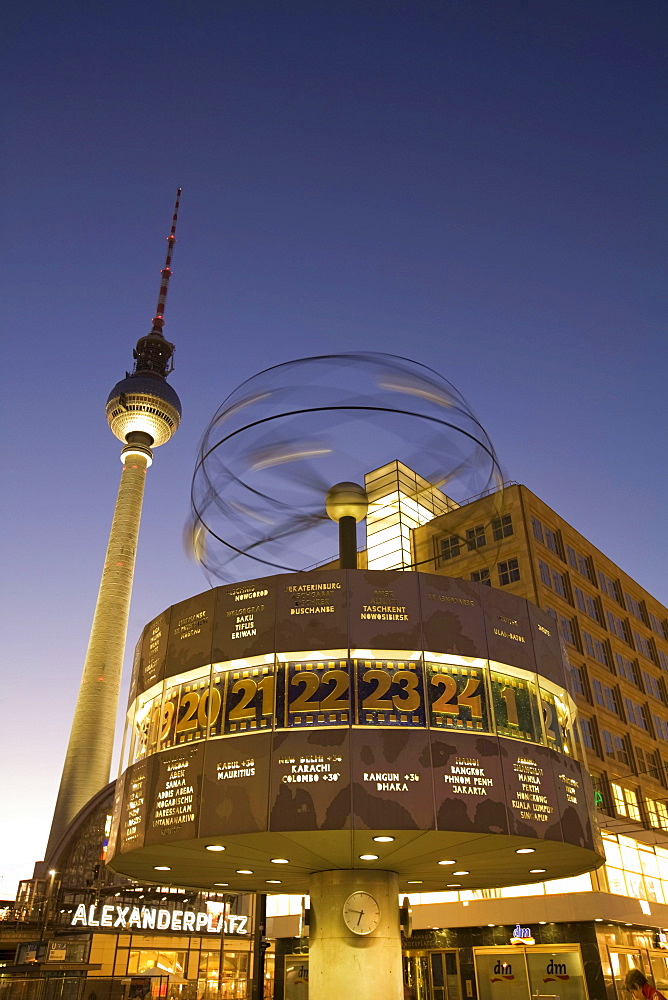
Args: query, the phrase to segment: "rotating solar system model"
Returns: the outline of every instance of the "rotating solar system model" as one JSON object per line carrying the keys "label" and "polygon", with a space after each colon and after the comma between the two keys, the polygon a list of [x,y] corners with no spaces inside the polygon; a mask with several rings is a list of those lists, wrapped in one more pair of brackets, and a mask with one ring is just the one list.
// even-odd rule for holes
{"label": "rotating solar system model", "polygon": [[[146,626],[137,646],[129,701],[125,766],[118,788],[109,852],[111,869],[137,880],[207,890],[309,893],[309,996],[324,1000],[349,992],[392,1000],[402,997],[401,926],[409,934],[409,907],[399,894],[532,883],[592,870],[604,860],[593,819],[593,795],[575,735],[575,707],[566,689],[563,655],[551,616],[519,597],[475,582],[423,572],[411,551],[411,530],[485,492],[500,506],[503,492],[499,464],[487,434],[453,385],[426,366],[387,354],[350,354],[302,359],[265,370],[239,386],[219,408],[204,435],[193,479],[189,539],[212,588],[166,610]],[[333,547],[332,519],[339,524],[339,559],[326,560]],[[366,519],[366,543],[358,561],[357,524]]]}

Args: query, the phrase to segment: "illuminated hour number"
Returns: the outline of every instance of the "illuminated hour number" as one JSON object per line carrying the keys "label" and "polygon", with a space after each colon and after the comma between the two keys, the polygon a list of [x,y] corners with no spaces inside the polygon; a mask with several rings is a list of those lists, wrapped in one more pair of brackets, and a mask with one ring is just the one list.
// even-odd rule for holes
{"label": "illuminated hour number", "polygon": [[[436,672],[431,676],[430,685],[437,689],[442,687],[442,691],[431,706],[435,724],[452,726],[482,730],[487,729],[487,723],[482,694],[478,693],[481,686],[481,678],[476,676],[460,677],[445,673]],[[465,683],[463,689],[458,694],[458,680]],[[467,709],[468,713],[461,711]]]}
{"label": "illuminated hour number", "polygon": [[175,707],[173,701],[168,701],[163,704],[160,716],[159,727],[159,741],[165,740],[169,735],[173,721],[175,712]]}
{"label": "illuminated hour number", "polygon": [[459,716],[459,705],[454,703],[457,691],[457,685],[456,680],[453,676],[444,674],[435,674],[431,679],[431,685],[436,687],[443,686],[443,692],[432,705],[432,711],[455,716]]}
{"label": "illuminated hour number", "polygon": [[507,723],[519,727],[519,718],[518,714],[516,693],[514,687],[506,686],[500,690],[500,695],[506,705]]}
{"label": "illuminated hour number", "polygon": [[[232,685],[229,693],[229,697],[240,695],[238,702],[228,713],[228,721],[232,723],[243,722],[256,719],[258,712],[258,706],[253,703],[258,691],[261,695],[260,716],[273,716],[274,688],[274,674],[267,674],[258,681],[249,677],[238,678]],[[220,695],[218,695],[218,707],[220,702]],[[265,724],[261,723],[260,727],[264,728]],[[215,713],[217,717],[217,708]]]}
{"label": "illuminated hour number", "polygon": [[397,710],[407,712],[415,712],[420,706],[421,702],[420,693],[418,689],[419,678],[416,672],[404,670],[400,670],[394,673],[394,682],[401,684],[406,683],[400,695],[394,695],[391,700]]}
{"label": "illuminated hour number", "polygon": [[[415,713],[422,711],[421,671],[405,669],[400,663],[394,670],[375,666],[365,670],[361,679],[364,684],[374,685],[371,691],[361,701],[361,712]],[[405,724],[408,720],[412,724],[418,724],[417,719],[406,720],[406,716],[401,716],[397,719],[393,717],[383,720],[392,724]],[[365,717],[359,721],[370,722],[374,721],[373,717]],[[422,726],[422,718],[418,723]]]}
{"label": "illuminated hour number", "polygon": [[257,687],[255,680],[248,678],[240,678],[233,684],[231,692],[232,696],[242,691],[242,696],[237,704],[229,713],[229,720],[235,722],[255,718],[256,714],[256,707],[249,705],[256,693]]}
{"label": "illuminated hour number", "polygon": [[274,694],[274,675],[267,675],[256,685],[262,694],[262,704],[261,713],[264,717],[273,715]]}
{"label": "illuminated hour number", "polygon": [[214,724],[217,720],[221,705],[221,696],[219,690],[215,687],[210,690],[208,689],[203,692],[200,698],[197,714],[199,726],[203,729]]}
{"label": "illuminated hour number", "polygon": [[319,703],[316,701],[309,701],[309,698],[318,692],[320,685],[320,677],[314,672],[310,671],[306,671],[295,674],[292,678],[290,682],[291,687],[303,685],[303,690],[290,705],[290,712],[319,711]]}
{"label": "illuminated hour number", "polygon": [[366,684],[377,680],[377,688],[362,701],[362,708],[366,710],[391,711],[392,707],[392,701],[383,697],[390,689],[392,680],[388,672],[384,670],[374,668],[366,671],[363,676],[363,680]]}
{"label": "illuminated hour number", "polygon": [[320,704],[320,710],[329,712],[344,711],[349,708],[348,698],[349,684],[349,676],[346,671],[338,669],[333,669],[325,672],[322,677],[322,683],[334,682],[333,690],[327,694]]}
{"label": "illuminated hour number", "polygon": [[198,708],[200,698],[198,693],[194,692],[190,692],[184,695],[179,710],[186,709],[178,720],[175,727],[175,733],[186,732],[196,729],[197,725],[196,713]]}
{"label": "illuminated hour number", "polygon": [[548,741],[560,745],[561,743],[559,736],[555,708],[553,704],[545,700],[542,700],[543,715],[546,733]]}

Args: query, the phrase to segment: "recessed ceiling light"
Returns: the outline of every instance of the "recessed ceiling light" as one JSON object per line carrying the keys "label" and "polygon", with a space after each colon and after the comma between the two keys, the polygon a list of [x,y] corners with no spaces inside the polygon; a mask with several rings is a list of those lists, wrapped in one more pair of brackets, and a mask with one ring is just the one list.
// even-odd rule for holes
{"label": "recessed ceiling light", "polygon": [[377,836],[372,838],[374,842],[385,843],[393,842],[396,838],[389,836]]}
{"label": "recessed ceiling light", "polygon": [[539,921],[539,924],[544,925],[548,922],[545,921]]}
{"label": "recessed ceiling light", "polygon": [[408,879],[407,884],[422,884],[423,880],[409,880]]}
{"label": "recessed ceiling light", "polygon": [[595,921],[598,922],[602,922],[603,918],[595,918]]}
{"label": "recessed ceiling light", "polygon": [[225,851],[226,848],[221,845],[213,844],[206,846],[206,850],[213,852],[220,852]]}
{"label": "recessed ceiling light", "polygon": [[460,870],[452,872],[455,875],[466,875],[470,874],[470,872],[465,870]]}
{"label": "recessed ceiling light", "polygon": [[632,923],[625,923],[625,926],[632,926]]}
{"label": "recessed ceiling light", "polygon": [[217,887],[226,887],[230,884],[228,883],[214,883],[214,886]]}
{"label": "recessed ceiling light", "polygon": [[494,923],[488,923],[487,925],[488,927],[492,927],[495,926]]}
{"label": "recessed ceiling light", "polygon": [[545,873],[546,869],[532,869],[531,868],[530,873]]}
{"label": "recessed ceiling light", "polygon": [[360,860],[370,861],[373,860],[377,860],[378,856],[374,854],[364,854],[359,856]]}
{"label": "recessed ceiling light", "polygon": [[171,871],[171,868],[167,866],[156,866],[155,865],[154,870],[159,871]]}
{"label": "recessed ceiling light", "polygon": [[269,884],[282,884],[280,880],[266,880],[266,883]]}
{"label": "recessed ceiling light", "polygon": [[531,848],[523,848],[515,850],[515,853],[522,854],[535,853],[535,849]]}
{"label": "recessed ceiling light", "polygon": [[253,871],[249,870],[236,870],[236,873],[239,874],[245,875],[249,875],[253,874]]}
{"label": "recessed ceiling light", "polygon": [[278,864],[288,864],[290,863],[288,859],[280,858],[273,858],[275,859],[271,859],[271,863]]}
{"label": "recessed ceiling light", "polygon": [[461,884],[447,884],[446,887],[449,888],[460,888],[461,886]]}
{"label": "recessed ceiling light", "polygon": [[455,865],[457,862],[453,860],[442,860],[437,863],[442,866],[448,866]]}

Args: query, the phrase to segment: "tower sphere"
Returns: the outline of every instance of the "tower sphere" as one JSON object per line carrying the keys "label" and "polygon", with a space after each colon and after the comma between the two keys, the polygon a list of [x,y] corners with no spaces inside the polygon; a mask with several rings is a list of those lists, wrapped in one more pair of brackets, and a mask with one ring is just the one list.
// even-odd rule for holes
{"label": "tower sphere", "polygon": [[109,395],[106,406],[106,416],[112,433],[123,442],[127,441],[128,434],[135,432],[142,432],[152,437],[152,446],[157,447],[167,442],[178,429],[181,415],[181,404],[175,389],[161,377],[142,372],[128,376],[116,384]]}
{"label": "tower sphere", "polygon": [[326,512],[332,520],[337,521],[346,516],[354,517],[355,521],[359,522],[366,516],[368,508],[368,498],[365,489],[354,482],[344,481],[332,486],[326,495]]}

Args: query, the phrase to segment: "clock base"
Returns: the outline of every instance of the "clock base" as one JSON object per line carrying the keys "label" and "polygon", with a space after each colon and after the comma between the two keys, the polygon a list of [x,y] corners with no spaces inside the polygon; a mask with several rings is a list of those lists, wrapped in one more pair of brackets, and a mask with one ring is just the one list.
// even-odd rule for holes
{"label": "clock base", "polygon": [[[399,923],[398,878],[397,873],[382,871],[362,871],[357,869],[318,872],[311,876],[309,885],[311,905],[309,932],[309,1000],[339,1000],[343,997],[381,997],[385,1000],[403,1000],[401,935]],[[380,919],[374,930],[364,935],[352,932],[343,919],[343,909],[347,899],[357,892],[369,893],[380,906]]]}

